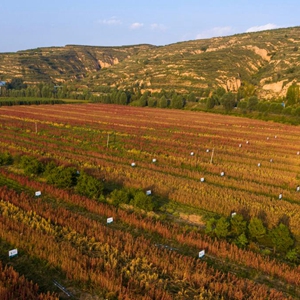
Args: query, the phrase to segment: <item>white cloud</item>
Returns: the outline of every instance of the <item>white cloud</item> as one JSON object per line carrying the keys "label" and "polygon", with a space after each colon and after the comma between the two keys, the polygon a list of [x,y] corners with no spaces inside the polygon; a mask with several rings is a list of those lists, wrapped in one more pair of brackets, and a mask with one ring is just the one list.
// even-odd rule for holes
{"label": "white cloud", "polygon": [[131,24],[130,28],[133,29],[138,29],[144,26],[144,25],[145,24],[141,23],[136,22],[136,23]]}
{"label": "white cloud", "polygon": [[270,23],[267,23],[269,24],[258,26],[254,26],[246,30],[247,34],[249,32],[254,32],[266,30],[270,30],[273,29],[278,28],[278,26],[274,24]]}
{"label": "white cloud", "polygon": [[120,20],[115,17],[112,17],[109,19],[100,20],[99,22],[106,25],[117,25],[122,24],[121,20]]}
{"label": "white cloud", "polygon": [[232,34],[233,30],[230,26],[227,26],[223,27],[215,27],[211,29],[204,31],[196,36],[196,39],[201,39],[215,37],[224,36]]}
{"label": "white cloud", "polygon": [[150,26],[152,30],[156,30],[165,31],[166,29],[166,27],[162,24],[153,23],[153,24],[150,25]]}

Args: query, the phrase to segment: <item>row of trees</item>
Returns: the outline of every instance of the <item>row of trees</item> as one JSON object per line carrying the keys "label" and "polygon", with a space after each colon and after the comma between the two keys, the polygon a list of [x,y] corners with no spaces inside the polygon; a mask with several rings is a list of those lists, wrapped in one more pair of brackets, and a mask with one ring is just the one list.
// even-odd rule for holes
{"label": "row of trees", "polygon": [[[21,168],[23,169],[24,173],[29,176],[37,175],[45,178],[46,182],[60,188],[73,188],[75,192],[81,195],[92,199],[104,201],[104,184],[102,180],[92,175],[88,174],[84,171],[79,171],[73,166],[58,166],[55,161],[46,159],[42,161],[32,156],[24,155],[15,159],[15,163]],[[128,204],[146,211],[153,211],[159,207],[159,202],[158,198],[153,196],[150,194],[148,195],[143,191],[139,189],[129,188],[113,189],[109,198],[113,205],[118,206],[122,204]],[[9,165],[14,162],[14,158],[9,153],[5,152],[6,153],[0,153],[0,165]]]}
{"label": "row of trees", "polygon": [[205,99],[207,109],[212,109],[216,106],[222,106],[226,112],[231,111],[234,107],[238,107],[244,110],[253,111],[279,113],[290,115],[300,115],[300,109],[298,109],[300,101],[300,87],[295,83],[289,87],[285,98],[278,101],[261,101],[256,95],[256,87],[248,82],[243,83],[237,93],[227,92],[224,88],[220,87],[213,91],[210,89],[203,89],[197,93],[197,96],[192,92],[185,94],[179,94],[173,90],[151,93],[150,91],[146,91],[142,94],[140,90],[120,90],[108,87],[94,87],[96,88],[81,87],[77,88],[73,85],[69,85],[55,86],[52,84],[41,83],[35,86],[28,86],[24,84],[22,78],[13,78],[12,81],[2,88],[1,92],[1,96],[14,97],[34,97],[47,98],[90,100],[88,101],[125,105],[157,107],[162,108],[172,108],[181,109],[189,102],[196,102]]}
{"label": "row of trees", "polygon": [[283,254],[286,254],[287,259],[293,261],[297,260],[297,254],[296,250],[291,248],[294,244],[294,239],[287,225],[286,225],[281,222],[275,227],[269,230],[262,220],[256,217],[251,218],[249,221],[245,220],[241,214],[235,214],[228,218],[222,217],[218,219],[213,218],[208,221],[206,227],[206,233],[217,238],[225,238],[232,241],[240,247],[244,248],[251,242],[257,243],[267,248],[272,247],[275,252]]}

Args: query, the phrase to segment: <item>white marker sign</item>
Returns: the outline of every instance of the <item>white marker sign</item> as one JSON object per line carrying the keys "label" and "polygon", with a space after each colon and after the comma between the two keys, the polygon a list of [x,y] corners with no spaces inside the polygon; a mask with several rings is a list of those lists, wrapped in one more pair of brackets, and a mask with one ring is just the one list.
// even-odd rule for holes
{"label": "white marker sign", "polygon": [[151,195],[152,193],[152,191],[151,190],[147,190],[146,193],[146,195]]}
{"label": "white marker sign", "polygon": [[231,214],[231,217],[237,216],[235,215],[238,213],[234,212]]}
{"label": "white marker sign", "polygon": [[18,250],[16,249],[12,249],[14,250],[10,250],[9,253],[9,257],[13,257],[17,255],[18,255]]}
{"label": "white marker sign", "polygon": [[131,163],[131,166],[134,167],[136,166],[136,163],[132,162],[134,163]]}
{"label": "white marker sign", "polygon": [[41,191],[36,191],[35,194],[35,196],[38,196],[36,197],[41,196]]}
{"label": "white marker sign", "polygon": [[226,173],[222,172],[221,171],[220,176],[224,176],[225,174]]}
{"label": "white marker sign", "polygon": [[113,217],[109,217],[111,218],[107,218],[107,224],[114,222],[113,221]]}
{"label": "white marker sign", "polygon": [[205,180],[203,176],[200,180],[202,182],[206,181]]}
{"label": "white marker sign", "polygon": [[199,252],[199,258],[202,258],[205,254],[205,250],[203,250]]}
{"label": "white marker sign", "polygon": [[157,161],[154,157],[152,160],[153,164],[154,163]]}

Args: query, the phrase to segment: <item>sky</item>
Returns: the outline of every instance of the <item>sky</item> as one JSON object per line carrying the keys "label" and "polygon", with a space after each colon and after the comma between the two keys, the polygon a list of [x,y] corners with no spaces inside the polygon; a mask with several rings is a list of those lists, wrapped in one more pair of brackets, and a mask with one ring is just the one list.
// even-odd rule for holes
{"label": "sky", "polygon": [[184,41],[214,37],[225,36],[253,31],[298,26],[300,25],[300,9],[299,0],[254,0],[250,1],[242,0],[145,0],[81,0],[14,0],[6,1],[2,0],[0,4],[0,52],[13,52],[41,47],[62,46],[70,44],[100,46],[116,46],[140,44],[165,45]]}

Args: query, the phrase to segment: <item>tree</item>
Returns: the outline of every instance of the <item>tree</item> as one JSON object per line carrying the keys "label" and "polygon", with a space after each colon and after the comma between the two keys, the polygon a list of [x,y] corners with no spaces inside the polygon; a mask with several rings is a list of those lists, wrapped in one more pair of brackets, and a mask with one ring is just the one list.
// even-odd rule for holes
{"label": "tree", "polygon": [[158,107],[162,108],[166,108],[168,105],[168,101],[166,97],[164,96],[163,96],[159,99],[158,103]]}
{"label": "tree", "polygon": [[78,177],[76,186],[75,187],[75,191],[80,194],[88,197],[94,199],[99,199],[99,198],[102,194],[103,189],[103,185],[101,181],[100,181],[96,178],[85,173],[86,172],[81,172],[79,177]]}
{"label": "tree", "polygon": [[23,83],[23,79],[18,77],[17,78],[13,78],[10,83],[7,84],[7,89],[11,90],[12,89],[17,90],[26,89],[27,85]]}
{"label": "tree", "polygon": [[20,161],[20,165],[22,169],[23,168],[25,174],[30,175],[32,174],[37,175],[43,172],[43,166],[41,162],[34,157],[26,156],[22,156]]}
{"label": "tree", "polygon": [[206,108],[209,109],[213,109],[215,105],[215,99],[212,95],[212,97],[207,98],[206,103]]}
{"label": "tree", "polygon": [[180,95],[178,95],[174,94],[172,100],[171,104],[172,108],[179,109],[183,108],[184,104],[184,100],[182,96]]}
{"label": "tree", "polygon": [[300,100],[300,89],[298,85],[294,83],[288,88],[286,96],[287,104],[288,105],[293,105],[299,102]]}
{"label": "tree", "polygon": [[13,162],[13,157],[7,152],[3,153],[0,153],[0,166],[5,165],[11,165]]}
{"label": "tree", "polygon": [[223,106],[226,112],[228,112],[232,110],[235,106],[236,102],[235,99],[235,95],[231,92],[227,92],[229,93],[224,94],[221,99],[221,103]]}
{"label": "tree", "polygon": [[229,230],[229,222],[225,219],[227,218],[222,217],[216,222],[216,226],[214,232],[218,238],[226,238],[228,236]]}
{"label": "tree", "polygon": [[246,233],[242,233],[242,234],[238,236],[236,240],[234,241],[237,246],[243,248],[248,244],[248,240],[245,234]]}
{"label": "tree", "polygon": [[249,97],[249,98],[247,102],[247,109],[251,111],[256,109],[258,102],[258,98],[256,96],[253,96]]}
{"label": "tree", "polygon": [[230,219],[230,232],[232,236],[237,237],[246,232],[247,224],[242,215],[238,214],[236,215]]}
{"label": "tree", "polygon": [[63,166],[60,166],[52,170],[51,172],[47,177],[47,182],[51,184],[53,184],[60,188],[68,188],[76,185],[78,176],[76,168],[72,167],[68,167],[64,168]]}
{"label": "tree", "polygon": [[145,194],[145,192],[141,191],[137,191],[130,203],[131,204],[137,207],[147,211],[151,211],[155,208],[155,204],[153,200],[153,197]]}
{"label": "tree", "polygon": [[259,218],[255,217],[253,217],[250,221],[248,226],[249,234],[250,238],[253,240],[259,241],[260,239],[264,237],[266,233],[266,229],[263,223]]}
{"label": "tree", "polygon": [[288,227],[284,224],[280,223],[277,227],[273,228],[269,233],[274,249],[274,252],[278,251],[284,253],[286,253],[290,247],[294,245],[294,240],[292,239],[291,234]]}

